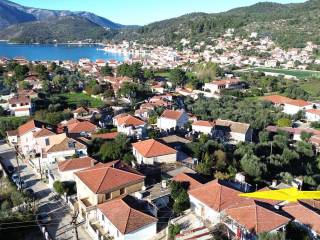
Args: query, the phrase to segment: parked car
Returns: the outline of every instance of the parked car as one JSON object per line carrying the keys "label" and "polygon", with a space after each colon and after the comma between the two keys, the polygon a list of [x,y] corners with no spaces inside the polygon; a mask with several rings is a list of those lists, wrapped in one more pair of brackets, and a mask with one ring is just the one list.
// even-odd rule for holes
{"label": "parked car", "polygon": [[46,224],[50,223],[51,219],[52,218],[48,215],[50,214],[44,213],[40,213],[39,215],[38,213],[37,220],[38,221],[42,224]]}

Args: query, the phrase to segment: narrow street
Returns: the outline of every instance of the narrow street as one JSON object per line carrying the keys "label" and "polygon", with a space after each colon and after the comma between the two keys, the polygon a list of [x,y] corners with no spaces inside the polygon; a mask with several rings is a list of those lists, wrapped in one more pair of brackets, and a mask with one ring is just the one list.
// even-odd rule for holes
{"label": "narrow street", "polygon": [[[63,201],[61,199],[57,200],[53,199],[55,195],[50,188],[35,175],[31,167],[26,164],[20,160],[19,162],[20,168],[21,178],[26,182],[27,186],[33,190],[36,196],[39,209],[40,212],[45,212],[49,214],[52,220],[47,224],[47,228],[50,235],[53,239],[58,240],[69,240],[76,239],[76,235],[75,230],[72,224],[72,214],[70,209],[68,205]],[[17,163],[16,158],[15,149],[11,147],[7,144],[3,142],[0,142],[0,156],[2,157],[2,161],[5,166],[14,166],[17,170]],[[79,226],[78,229],[79,240],[90,240],[91,238],[85,231],[83,226]]]}

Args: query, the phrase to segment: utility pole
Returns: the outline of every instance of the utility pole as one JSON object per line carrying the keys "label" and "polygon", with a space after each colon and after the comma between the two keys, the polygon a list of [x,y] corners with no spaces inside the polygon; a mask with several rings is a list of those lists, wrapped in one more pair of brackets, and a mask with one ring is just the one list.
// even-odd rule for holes
{"label": "utility pole", "polygon": [[20,168],[19,161],[18,156],[19,158],[19,153],[18,146],[15,145],[16,159],[18,171],[19,183],[20,191],[21,189],[21,181]]}
{"label": "utility pole", "polygon": [[80,212],[76,211],[72,218],[72,222],[70,223],[74,226],[75,232],[76,240],[79,240],[78,232],[77,227],[78,227],[77,224],[77,218],[79,214],[79,213]]}

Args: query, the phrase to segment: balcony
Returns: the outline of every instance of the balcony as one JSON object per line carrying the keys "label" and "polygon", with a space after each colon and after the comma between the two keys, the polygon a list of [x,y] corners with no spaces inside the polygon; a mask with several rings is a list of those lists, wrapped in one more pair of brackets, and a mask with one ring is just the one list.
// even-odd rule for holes
{"label": "balcony", "polygon": [[80,199],[80,207],[86,211],[84,212],[88,212],[87,213],[91,211],[96,209],[96,205],[93,205],[89,200],[89,198],[82,198],[84,199]]}
{"label": "balcony", "polygon": [[95,240],[109,240],[114,239],[108,235],[108,234],[100,224],[98,221],[91,222],[89,221],[86,229],[90,236]]}

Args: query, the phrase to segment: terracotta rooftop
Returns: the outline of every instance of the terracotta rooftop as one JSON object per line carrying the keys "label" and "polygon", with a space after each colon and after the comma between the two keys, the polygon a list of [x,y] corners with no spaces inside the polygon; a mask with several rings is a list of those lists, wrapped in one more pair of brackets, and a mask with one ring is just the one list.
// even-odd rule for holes
{"label": "terracotta rooftop", "polygon": [[263,100],[273,102],[271,103],[280,104],[284,104],[292,99],[279,95],[268,95],[270,96],[266,96],[262,97]]}
{"label": "terracotta rooftop", "polygon": [[31,101],[29,97],[24,95],[20,96],[15,96],[11,98],[8,100],[9,104],[13,104],[24,103],[30,104]]}
{"label": "terracotta rooftop", "polygon": [[183,111],[167,110],[166,110],[162,113],[161,117],[171,119],[177,120],[180,119],[181,115],[182,117]]}
{"label": "terracotta rooftop", "polygon": [[273,102],[271,103],[278,104],[287,104],[302,107],[303,107],[313,104],[311,103],[301,99],[293,99],[279,95],[268,95],[270,96],[266,96],[262,97],[263,100]]}
{"label": "terracotta rooftop", "polygon": [[22,125],[17,129],[18,131],[19,136],[24,135],[24,134],[37,128],[42,128],[45,124],[45,123],[35,120],[31,120],[26,123]]}
{"label": "terracotta rooftop", "polygon": [[100,165],[95,167],[75,173],[83,183],[87,185],[87,186],[92,192],[97,193],[106,193],[112,191],[113,189],[117,189],[128,185],[133,184],[144,181],[144,176],[118,169],[110,167],[111,166],[104,166]]}
{"label": "terracotta rooftop", "polygon": [[285,225],[291,221],[291,219],[287,217],[280,214],[280,211],[272,208],[270,208],[261,203],[257,201],[252,201],[252,204],[241,206],[233,207],[226,210],[226,214],[238,223],[244,227],[251,232],[258,234],[265,232],[269,232],[277,229]]}
{"label": "terracotta rooftop", "polygon": [[200,121],[193,122],[192,125],[197,126],[207,127],[211,127],[211,129],[214,125],[214,123],[209,121],[198,120]]}
{"label": "terracotta rooftop", "polygon": [[132,207],[127,203],[127,199],[129,196],[123,198],[110,201],[98,205],[98,208],[115,227],[123,234],[128,234],[135,231],[139,230],[145,226],[149,225],[158,221],[158,219],[154,217]]}
{"label": "terracotta rooftop", "polygon": [[138,118],[130,115],[128,115],[123,117],[119,117],[115,120],[117,120],[117,124],[119,125],[132,126],[138,126],[145,125],[145,122]]}
{"label": "terracotta rooftop", "polygon": [[118,132],[112,132],[108,133],[94,134],[93,133],[92,138],[99,138],[107,140],[111,140],[116,138],[119,134]]}
{"label": "terracotta rooftop", "polygon": [[44,128],[40,130],[40,131],[32,133],[34,134],[32,135],[36,138],[44,137],[46,136],[55,135],[55,133],[48,129]]}
{"label": "terracotta rooftop", "polygon": [[179,173],[179,174],[175,176],[175,177],[171,179],[178,182],[187,182],[189,184],[188,189],[191,190],[192,190],[199,187],[203,185],[203,184],[198,181],[194,178],[193,179],[192,174],[184,173]]}
{"label": "terracotta rooftop", "polygon": [[164,155],[175,154],[177,151],[174,149],[153,139],[149,139],[149,140],[142,141],[134,143],[132,145],[141,155],[148,158],[149,157],[163,156]]}
{"label": "terracotta rooftop", "polygon": [[71,150],[72,149],[80,150],[81,149],[86,149],[86,146],[78,141],[75,141],[77,140],[70,138],[66,137],[60,142],[55,144],[48,149],[47,148],[46,153],[58,152]]}
{"label": "terracotta rooftop", "polygon": [[217,180],[214,180],[199,187],[189,191],[190,195],[209,207],[218,212],[220,212],[243,201],[242,197],[237,196],[242,192],[239,191],[223,185]]}
{"label": "terracotta rooftop", "polygon": [[320,235],[320,216],[319,211],[318,211],[311,206],[306,203],[300,202],[297,203],[295,203],[287,205],[283,207],[283,210],[289,214],[296,220],[301,223],[307,225]]}
{"label": "terracotta rooftop", "polygon": [[308,113],[310,113],[316,115],[320,115],[320,109],[309,109],[305,111]]}
{"label": "terracotta rooftop", "polygon": [[91,132],[93,132],[97,130],[97,126],[92,123],[88,121],[78,121],[80,122],[71,123],[73,124],[68,124],[68,132],[71,133]]}
{"label": "terracotta rooftop", "polygon": [[77,158],[63,161],[58,163],[58,168],[60,172],[75,170],[89,168],[94,166],[94,165],[97,161],[94,159],[90,157],[84,157],[82,158]]}

